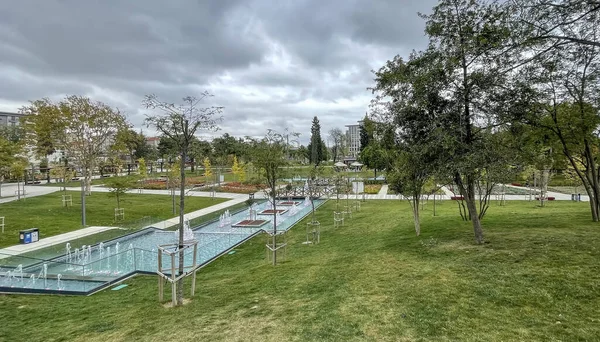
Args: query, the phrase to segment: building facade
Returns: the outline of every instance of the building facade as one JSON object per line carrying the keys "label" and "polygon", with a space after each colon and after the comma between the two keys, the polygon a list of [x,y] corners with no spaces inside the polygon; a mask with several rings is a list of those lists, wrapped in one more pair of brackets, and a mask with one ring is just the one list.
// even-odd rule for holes
{"label": "building facade", "polygon": [[347,128],[346,135],[346,139],[348,146],[348,157],[357,158],[360,151],[360,127],[362,124],[362,120],[357,123],[358,124],[348,125],[344,126]]}
{"label": "building facade", "polygon": [[158,148],[159,142],[160,144],[160,137],[147,137],[146,140],[146,144],[155,148]]}
{"label": "building facade", "polygon": [[24,114],[7,112],[0,112],[0,126],[18,126],[20,123],[20,118],[24,116]]}

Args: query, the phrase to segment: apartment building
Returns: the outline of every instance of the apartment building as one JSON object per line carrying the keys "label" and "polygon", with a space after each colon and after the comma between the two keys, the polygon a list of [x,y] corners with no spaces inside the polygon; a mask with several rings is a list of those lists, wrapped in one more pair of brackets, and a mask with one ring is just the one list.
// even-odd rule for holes
{"label": "apartment building", "polygon": [[15,126],[19,125],[20,119],[20,118],[25,115],[19,113],[5,112],[0,112],[0,126]]}

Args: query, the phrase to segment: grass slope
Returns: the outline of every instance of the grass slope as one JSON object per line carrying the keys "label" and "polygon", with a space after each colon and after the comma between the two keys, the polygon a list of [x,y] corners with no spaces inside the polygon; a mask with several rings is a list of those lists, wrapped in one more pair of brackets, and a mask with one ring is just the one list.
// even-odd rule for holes
{"label": "grass slope", "polygon": [[[68,194],[72,195],[73,207],[68,209],[62,207],[61,196],[64,192],[57,192],[51,194],[28,198],[23,201],[14,201],[0,204],[0,216],[5,216],[5,233],[0,235],[0,247],[18,244],[18,230],[35,227],[40,228],[40,238],[47,237],[71,231],[81,229],[81,199],[80,192],[65,192]],[[125,222],[114,224],[114,208],[116,208],[116,199],[108,193],[95,192],[90,196],[86,197],[86,221],[88,226],[101,226],[126,225],[141,219],[146,216],[150,216],[156,220],[162,220],[174,217],[172,212],[171,197],[166,195],[126,194],[121,198],[121,207],[125,209]],[[226,199],[215,198],[187,197],[186,202],[186,213],[226,201]],[[178,207],[178,196],[175,203]]]}
{"label": "grass slope", "polygon": [[459,220],[455,204],[448,201],[438,206],[439,216],[433,218],[429,209],[423,213],[422,237],[414,236],[410,211],[405,201],[370,201],[342,228],[333,229],[331,209],[336,205],[330,201],[317,213],[323,227],[321,245],[302,246],[305,235],[304,222],[291,230],[287,260],[274,268],[265,261],[265,237],[261,235],[237,249],[237,253],[220,258],[198,274],[196,297],[183,308],[167,309],[157,302],[156,277],[140,276],[125,282],[130,285],[119,291],[107,290],[89,297],[29,296],[0,296],[0,311],[3,315],[0,331],[0,341],[170,341],[189,340],[216,341],[548,341],[556,340],[591,341],[600,336],[600,271],[598,266],[600,231],[597,223],[590,222],[587,203],[549,203],[545,209],[528,202],[511,202],[505,207],[493,206],[483,222],[488,244],[474,246],[470,224]]}

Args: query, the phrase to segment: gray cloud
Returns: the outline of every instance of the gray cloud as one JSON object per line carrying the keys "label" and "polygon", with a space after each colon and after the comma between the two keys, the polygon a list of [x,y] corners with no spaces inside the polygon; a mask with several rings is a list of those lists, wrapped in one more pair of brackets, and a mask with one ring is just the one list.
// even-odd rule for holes
{"label": "gray cloud", "polygon": [[269,127],[280,131],[285,127],[303,134],[303,142],[307,142],[312,116],[320,117],[323,135],[331,128],[353,123],[365,115],[371,94],[365,88],[373,84],[371,71],[397,54],[407,55],[411,50],[425,47],[424,22],[417,15],[417,11],[428,12],[434,4],[434,0],[416,1],[360,1],[356,0],[275,2],[267,0],[237,1],[164,1],[160,0],[130,1],[109,0],[105,1],[48,0],[0,2],[0,109],[15,110],[28,101],[43,97],[58,99],[67,94],[83,94],[117,107],[126,112],[133,125],[141,128],[146,111],[140,107],[143,94],[154,93],[166,101],[172,101],[207,90],[215,95],[210,103],[226,106],[221,131],[238,136],[263,134]]}

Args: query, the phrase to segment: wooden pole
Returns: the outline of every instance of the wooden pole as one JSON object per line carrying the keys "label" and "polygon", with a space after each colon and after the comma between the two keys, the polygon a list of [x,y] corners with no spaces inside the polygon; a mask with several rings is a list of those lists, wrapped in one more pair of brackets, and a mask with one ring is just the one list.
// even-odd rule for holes
{"label": "wooden pole", "polygon": [[[191,294],[192,298],[195,294],[196,278],[196,270],[195,269],[194,271],[192,277]],[[196,267],[197,259],[197,244],[198,243],[194,244],[194,248],[193,253],[194,253],[193,258],[193,266],[194,270]]]}
{"label": "wooden pole", "polygon": [[[159,273],[158,278],[158,279],[159,299],[160,300],[158,301],[162,303],[164,298],[163,294],[164,290],[164,280],[163,280],[161,275]],[[158,271],[162,273],[162,251],[159,247],[158,260]]]}
{"label": "wooden pole", "polygon": [[175,254],[171,254],[171,273],[172,283],[171,281],[172,289],[172,302],[173,306],[177,306],[176,289],[177,287],[175,279],[176,278],[175,263]]}

